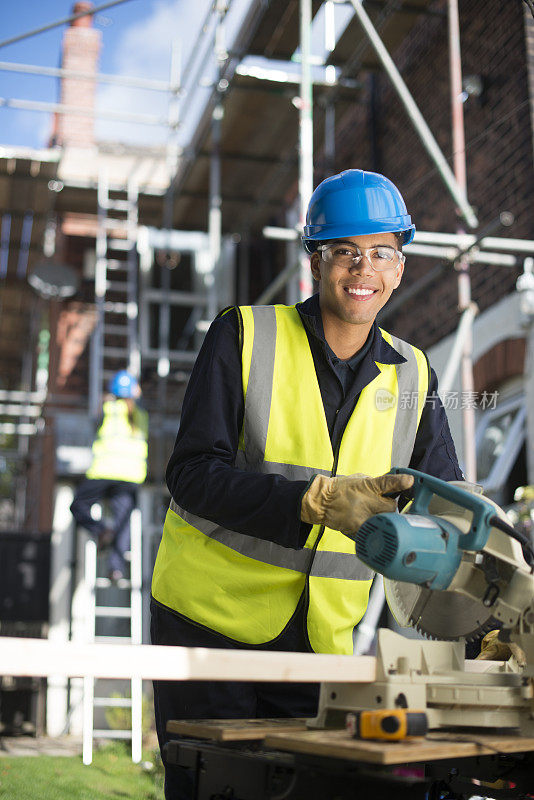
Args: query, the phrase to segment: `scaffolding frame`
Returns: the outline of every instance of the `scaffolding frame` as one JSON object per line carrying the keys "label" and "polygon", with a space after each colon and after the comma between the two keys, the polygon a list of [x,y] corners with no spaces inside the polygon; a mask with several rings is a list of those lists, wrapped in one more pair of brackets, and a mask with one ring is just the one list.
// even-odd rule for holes
{"label": "scaffolding frame", "polygon": [[[137,273],[137,214],[139,189],[129,182],[127,200],[121,201],[128,206],[128,219],[104,219],[113,205],[105,195],[122,191],[124,187],[109,181],[100,173],[98,181],[61,181],[61,188],[96,189],[99,201],[97,247],[100,254],[97,260],[95,297],[99,323],[91,341],[92,354],[89,381],[89,409],[91,417],[96,421],[102,397],[104,349],[102,338],[102,320],[107,306],[124,306],[127,322],[129,344],[133,344],[134,356],[126,358],[125,365],[139,376],[140,360],[136,343],[137,333],[136,286],[131,290],[122,304],[105,302],[105,297],[109,284],[106,264],[113,262],[104,252],[111,232],[106,230],[106,224],[111,222],[117,230],[121,225],[126,230],[129,243],[128,259],[130,274]],[[69,105],[20,99],[0,98],[0,106],[49,113],[63,113],[139,124],[165,127],[168,131],[167,152],[167,163],[170,175],[175,170],[178,152],[175,139],[179,124],[176,109],[176,103],[181,91],[180,78],[180,55],[173,45],[169,78],[164,80],[79,71],[38,65],[14,63],[5,61],[0,62],[0,71],[64,79],[91,80],[95,82],[165,93],[168,97],[168,110],[165,116],[115,111],[102,111]],[[18,437],[21,460],[27,456],[30,438],[37,440],[44,429],[44,420],[40,419],[45,400],[50,400],[50,394],[34,391],[35,376],[25,381],[26,391],[10,393],[9,402],[0,405],[0,433],[14,434]],[[69,23],[77,19],[120,4],[128,0],[115,0],[55,22],[0,43],[0,47]],[[2,220],[2,262],[7,262],[11,214],[4,214]],[[17,491],[16,518],[17,524],[24,525],[26,500],[21,504],[25,507],[20,511],[21,499]],[[2,148],[2,156],[17,158],[17,150]],[[54,250],[55,228],[48,244]],[[42,151],[44,160],[50,160],[49,151]],[[25,254],[21,243],[19,262]],[[50,256],[45,242],[44,255]],[[32,405],[39,394],[38,406]],[[20,262],[16,277],[23,277],[20,273]],[[52,161],[59,160],[56,152]],[[148,192],[158,196],[162,192]],[[0,265],[0,278],[4,276]]]}
{"label": "scaffolding frame", "polygon": [[[369,16],[364,8],[363,0],[348,0],[365,34],[367,42],[372,47],[406,111],[409,119],[438,172],[454,204],[458,218],[457,234],[461,237],[465,232],[462,223],[473,229],[478,227],[478,219],[468,200],[467,193],[464,128],[463,123],[461,56],[458,9],[457,0],[448,0],[447,12],[449,36],[450,80],[454,166],[452,170]],[[313,84],[311,68],[314,61],[310,49],[312,15],[311,0],[299,0],[300,28],[300,60],[299,135],[298,159],[299,169],[298,194],[299,223],[297,231],[287,231],[296,235],[301,234],[305,221],[306,210],[313,188]],[[454,265],[458,273],[458,289],[461,335],[459,335],[461,379],[462,391],[471,393],[474,387],[472,354],[473,350],[472,322],[474,318],[469,271],[469,257],[454,258]],[[283,272],[257,297],[256,303],[268,303],[298,272],[300,296],[302,300],[311,293],[312,284],[307,255],[301,253],[297,263],[290,261]],[[467,479],[476,482],[476,457],[474,408],[468,407],[463,409],[462,425]],[[220,154],[217,143],[212,152],[212,175],[220,175]],[[178,171],[171,184],[175,192],[183,185],[187,172],[182,169]],[[209,218],[212,238],[220,237],[220,230],[215,234],[213,227],[221,224],[221,214]],[[332,119],[326,125],[327,134],[330,127],[330,135],[325,142],[326,151],[331,150]],[[210,209],[217,193],[210,189]],[[219,76],[226,74],[220,64]],[[275,238],[293,239],[292,235]],[[215,91],[220,93],[219,84]],[[471,255],[475,261],[478,256]]]}
{"label": "scaffolding frame", "polygon": [[[84,79],[91,77],[96,81],[170,93],[173,110],[165,120],[146,115],[105,112],[96,114],[146,124],[165,124],[175,133],[179,125],[179,108],[191,95],[185,90],[189,84],[195,93],[199,71],[194,62],[200,46],[210,34],[208,47],[212,49],[217,66],[217,77],[189,152],[178,163],[178,152],[175,143],[168,160],[177,166],[168,188],[164,228],[171,228],[174,196],[183,184],[194,158],[198,153],[199,132],[209,119],[212,132],[212,149],[210,154],[209,233],[212,269],[215,276],[219,263],[221,250],[221,210],[222,204],[220,135],[224,97],[262,17],[264,3],[260,0],[251,0],[230,50],[226,45],[225,20],[233,0],[217,0],[207,11],[184,71],[184,82],[181,86],[180,71],[172,68],[168,82],[99,73],[89,76],[84,72],[0,61],[0,69],[34,74]],[[465,224],[476,228],[477,219],[467,199],[463,137],[462,103],[459,97],[461,86],[461,59],[457,0],[448,0],[451,102],[453,115],[454,172],[449,166],[382,41],[379,29],[393,8],[392,3],[386,5],[375,26],[364,7],[363,0],[348,0],[365,35],[365,41],[372,47],[405,108],[414,128],[435,165]],[[311,54],[310,37],[312,18],[311,0],[299,0],[300,57],[299,142],[298,153],[299,175],[298,189],[299,231],[303,227],[306,208],[313,189],[313,84],[312,66],[318,62]],[[308,296],[312,288],[307,256],[300,254],[298,266],[291,262],[274,283],[263,291],[258,299],[265,302],[298,272],[300,297]],[[464,259],[458,267],[458,282],[461,313],[471,305],[468,266]],[[41,110],[88,114],[87,110],[37,102],[0,99],[0,102]],[[472,366],[469,355],[473,345],[466,330],[461,360],[464,391],[472,389]],[[334,122],[326,109],[327,116],[325,149],[330,153],[332,149]],[[464,424],[466,441],[473,441],[472,409],[467,409]],[[338,92],[343,78],[343,69],[338,81],[331,70],[324,81]],[[217,311],[217,298],[212,290],[206,316],[211,319]],[[468,477],[474,478],[472,450],[468,458]],[[64,24],[84,14],[77,14],[56,22],[53,26]],[[102,5],[87,14],[119,4],[115,2]],[[325,4],[332,15],[335,2],[328,0]],[[330,51],[335,46],[330,20]],[[168,311],[164,302],[162,306],[163,322]],[[21,35],[31,36],[50,26]],[[206,67],[205,58],[200,64],[200,70]]]}

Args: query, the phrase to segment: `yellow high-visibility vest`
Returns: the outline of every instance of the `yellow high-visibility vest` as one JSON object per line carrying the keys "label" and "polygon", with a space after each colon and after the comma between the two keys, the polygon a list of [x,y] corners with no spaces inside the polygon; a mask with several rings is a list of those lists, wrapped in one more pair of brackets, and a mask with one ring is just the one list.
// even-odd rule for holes
{"label": "yellow high-visibility vest", "polygon": [[[152,588],[155,600],[198,624],[243,644],[260,645],[276,639],[291,619],[303,594],[306,604],[307,634],[314,652],[352,654],[352,630],[366,610],[372,573],[356,556],[354,541],[340,532],[317,525],[313,526],[303,549],[293,549],[227,529],[178,507],[173,500],[167,513],[163,535],[155,565]],[[392,467],[409,465],[428,385],[428,366],[423,352],[383,331],[382,335],[407,361],[400,364],[377,364],[381,372],[362,390],[335,454],[332,449],[321,394],[305,329],[295,306],[240,307],[243,326],[242,373],[245,408],[236,466],[252,472],[281,474],[292,480],[309,480],[314,474],[347,475],[359,472],[378,477]],[[415,402],[400,403],[401,396],[415,398]]]}
{"label": "yellow high-visibility vest", "polygon": [[133,416],[133,426],[130,422],[127,402],[122,399],[111,399],[103,403],[103,419],[92,447],[93,457],[91,465],[86,474],[86,478],[120,480],[139,484],[144,482],[147,472],[147,459],[148,413],[136,405]]}

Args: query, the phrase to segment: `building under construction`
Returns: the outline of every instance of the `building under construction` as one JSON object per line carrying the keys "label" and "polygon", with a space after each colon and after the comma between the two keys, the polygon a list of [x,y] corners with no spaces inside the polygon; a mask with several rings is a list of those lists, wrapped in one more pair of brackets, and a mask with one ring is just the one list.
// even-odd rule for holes
{"label": "building under construction", "polygon": [[[58,103],[34,111],[51,115],[51,137],[38,151],[0,142],[0,531],[1,560],[0,635],[87,642],[116,636],[135,643],[148,642],[150,581],[169,498],[164,474],[178,428],[184,391],[205,333],[218,311],[236,304],[296,303],[315,291],[300,240],[306,207],[314,187],[324,178],[351,167],[385,174],[400,188],[418,232],[405,249],[407,264],[402,286],[378,318],[381,325],[427,352],[440,380],[440,390],[464,473],[503,507],[512,505],[517,488],[534,483],[534,16],[525,0],[457,0],[409,0],[248,0],[233,17],[232,0],[209,3],[189,61],[172,69],[168,81],[113,76],[117,83],[165,93],[168,98],[168,144],[151,147],[95,139],[96,87],[108,78],[99,72],[99,56],[107,35],[94,27],[90,3],[76,3],[64,31],[60,68],[33,68],[58,82]],[[126,369],[139,379],[150,420],[148,478],[140,488],[138,516],[132,526],[132,576],[121,589],[102,576],[100,561],[83,529],[75,525],[69,509],[77,486],[87,470],[106,385],[117,371]],[[48,680],[18,679],[1,689],[0,722],[5,732],[38,731],[110,735],[106,722],[98,719],[93,681],[60,677]],[[118,689],[130,698],[133,721],[140,721],[141,683]],[[192,109],[199,109],[186,147],[179,146],[177,133]],[[124,124],[150,124],[150,116],[137,109]],[[23,108],[19,98],[7,98],[2,105]],[[16,72],[22,65],[2,63],[1,69]]]}

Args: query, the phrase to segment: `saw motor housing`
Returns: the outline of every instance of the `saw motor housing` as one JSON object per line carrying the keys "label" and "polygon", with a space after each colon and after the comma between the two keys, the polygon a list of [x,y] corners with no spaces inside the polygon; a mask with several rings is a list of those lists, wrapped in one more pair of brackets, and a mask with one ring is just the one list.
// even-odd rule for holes
{"label": "saw motor housing", "polygon": [[[444,590],[450,585],[460,565],[464,550],[477,551],[484,548],[491,530],[490,520],[496,511],[482,498],[468,493],[464,490],[440,480],[409,469],[393,470],[414,475],[414,499],[407,514],[385,513],[370,517],[360,528],[356,537],[356,550],[358,557],[376,571],[390,579],[418,584],[434,590]],[[463,532],[451,522],[441,517],[433,516],[429,510],[429,505],[435,494],[473,514],[468,532]]]}
{"label": "saw motor housing", "polygon": [[438,517],[411,514],[401,515],[393,513],[384,513],[371,518],[362,525],[356,537],[356,549],[359,558],[374,569],[390,579],[423,585],[428,588],[444,590],[449,586],[460,564],[461,554],[458,529],[451,523]]}

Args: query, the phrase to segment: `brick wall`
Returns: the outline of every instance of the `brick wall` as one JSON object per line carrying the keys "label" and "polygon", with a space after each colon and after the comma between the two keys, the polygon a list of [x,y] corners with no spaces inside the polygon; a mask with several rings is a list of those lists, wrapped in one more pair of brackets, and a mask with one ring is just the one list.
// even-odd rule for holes
{"label": "brick wall", "polygon": [[[531,209],[534,185],[531,110],[528,69],[526,20],[522,0],[459,0],[463,76],[474,74],[482,76],[484,89],[480,98],[471,97],[464,103],[468,195],[483,227],[505,210],[513,212],[515,219],[513,226],[493,234],[521,238],[534,238],[534,222]],[[370,147],[368,134],[371,103],[371,83],[367,87],[358,104],[339,124],[337,142],[337,168],[358,167],[383,172],[400,187],[416,226],[421,230],[455,232],[456,226],[454,204],[418,137],[385,73],[375,75],[376,140],[374,148]],[[451,118],[449,90],[448,34],[446,18],[422,17],[392,57],[446,157],[452,162]],[[458,323],[456,277],[452,269],[434,287],[406,304],[387,325],[398,334],[423,347],[428,347],[452,331]],[[501,267],[475,265],[472,269],[473,298],[483,310],[514,289],[519,270]],[[404,288],[436,265],[436,260],[409,257],[403,283]],[[446,2],[440,2],[441,7],[446,11]]]}
{"label": "brick wall", "polygon": [[530,108],[533,153],[534,151],[534,17],[529,8],[524,3],[525,32],[527,59],[528,82],[529,88]]}
{"label": "brick wall", "polygon": [[509,338],[498,343],[477,360],[474,366],[474,383],[475,389],[478,393],[494,391],[506,381],[524,373],[526,349],[526,340],[522,338]]}

